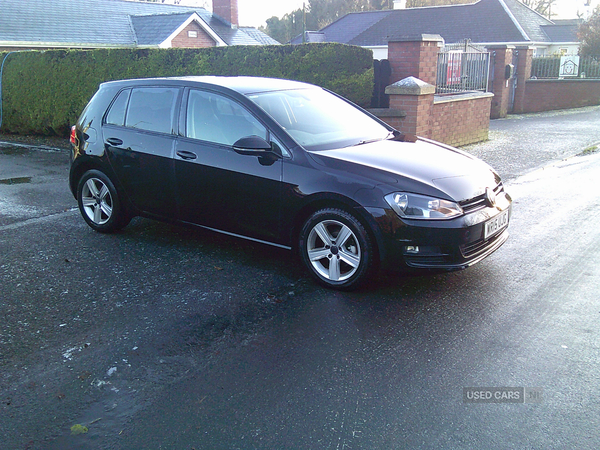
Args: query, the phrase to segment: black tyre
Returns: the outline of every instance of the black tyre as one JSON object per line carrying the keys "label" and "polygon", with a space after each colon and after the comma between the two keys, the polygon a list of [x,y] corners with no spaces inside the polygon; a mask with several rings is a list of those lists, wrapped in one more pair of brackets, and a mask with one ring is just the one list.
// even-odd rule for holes
{"label": "black tyre", "polygon": [[326,287],[343,290],[357,289],[375,270],[373,246],[370,238],[364,227],[357,218],[344,210],[328,208],[317,211],[311,215],[302,228],[299,241],[299,248],[302,260],[314,277]]}
{"label": "black tyre", "polygon": [[83,217],[90,227],[97,231],[105,233],[113,232],[122,228],[128,224],[131,218],[127,213],[123,205],[116,189],[109,177],[99,170],[88,170],[79,181],[77,193],[79,209]]}

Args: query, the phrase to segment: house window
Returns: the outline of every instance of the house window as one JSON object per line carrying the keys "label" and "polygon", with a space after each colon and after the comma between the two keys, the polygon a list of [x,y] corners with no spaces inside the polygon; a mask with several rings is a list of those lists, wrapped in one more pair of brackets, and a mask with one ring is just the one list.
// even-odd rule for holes
{"label": "house window", "polygon": [[191,38],[197,38],[198,36],[198,32],[196,31],[188,31],[188,37]]}
{"label": "house window", "polygon": [[561,56],[563,56],[567,55],[568,51],[568,49],[566,48],[560,48],[560,50],[559,51]]}

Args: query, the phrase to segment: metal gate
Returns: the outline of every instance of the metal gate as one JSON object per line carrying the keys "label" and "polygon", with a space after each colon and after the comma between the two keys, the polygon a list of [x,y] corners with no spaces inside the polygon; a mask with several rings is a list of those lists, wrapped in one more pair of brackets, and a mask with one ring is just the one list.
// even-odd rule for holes
{"label": "metal gate", "polygon": [[515,93],[518,86],[518,62],[519,50],[513,51],[512,64],[513,68],[512,72],[512,77],[509,82],[510,82],[510,90],[509,105],[508,112],[511,113],[514,111],[515,97]]}
{"label": "metal gate", "polygon": [[480,91],[487,92],[488,87],[490,64],[490,54],[485,49],[475,46],[469,40],[465,40],[459,43],[446,45],[438,54],[436,94],[457,93],[471,91]]}
{"label": "metal gate", "polygon": [[371,108],[389,108],[389,96],[385,92],[385,88],[390,84],[391,68],[389,60],[386,59],[382,60],[373,60],[374,76],[374,87],[371,102]]}

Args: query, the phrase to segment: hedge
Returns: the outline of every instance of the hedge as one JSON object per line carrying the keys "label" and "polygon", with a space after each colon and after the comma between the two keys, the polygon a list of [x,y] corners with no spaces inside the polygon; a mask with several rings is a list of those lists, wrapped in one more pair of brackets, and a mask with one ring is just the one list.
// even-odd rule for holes
{"label": "hedge", "polygon": [[[100,84],[105,81],[132,78],[197,75],[241,75],[283,78],[307,82],[325,87],[363,106],[368,106],[373,87],[372,54],[370,50],[339,44],[309,44],[294,46],[238,46],[203,49],[178,48],[174,49],[112,49],[32,51],[15,53],[9,56],[5,63],[1,94],[3,109],[2,132],[11,133],[67,136],[70,128]],[[8,53],[0,53],[1,62]]]}

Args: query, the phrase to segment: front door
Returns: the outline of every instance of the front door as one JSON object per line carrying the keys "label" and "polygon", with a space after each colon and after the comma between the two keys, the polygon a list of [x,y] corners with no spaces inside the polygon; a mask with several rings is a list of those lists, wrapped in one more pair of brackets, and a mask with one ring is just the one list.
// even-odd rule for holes
{"label": "front door", "polygon": [[179,219],[223,231],[269,242],[280,241],[280,218],[281,184],[283,161],[279,159],[266,163],[255,156],[242,155],[234,152],[232,144],[242,137],[253,135],[268,139],[268,132],[265,126],[243,106],[233,99],[217,93],[199,90],[190,90],[186,102],[185,136],[178,139],[175,155],[175,171]]}

